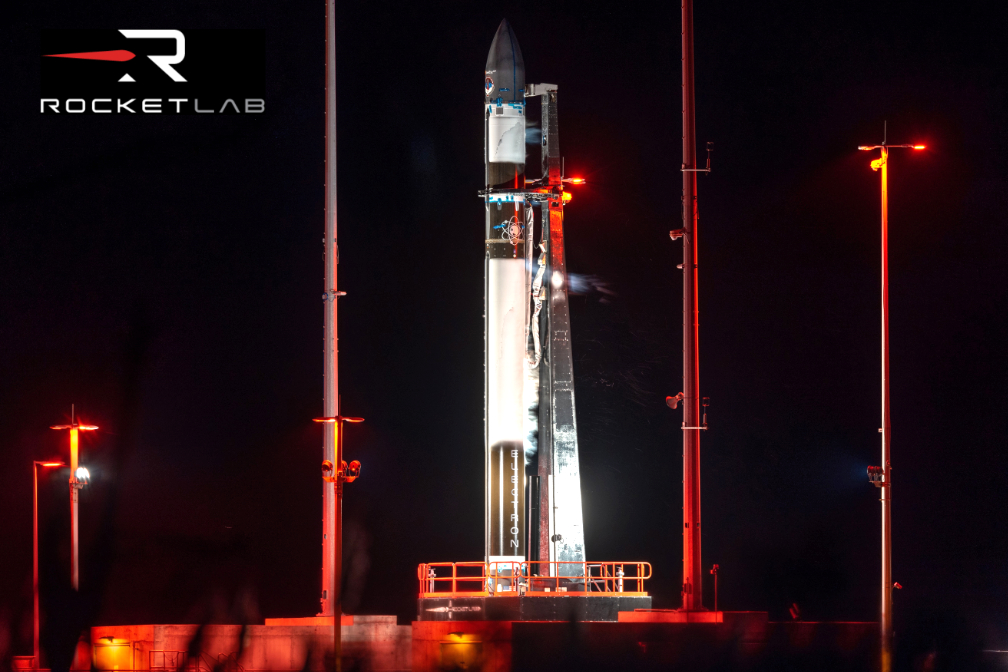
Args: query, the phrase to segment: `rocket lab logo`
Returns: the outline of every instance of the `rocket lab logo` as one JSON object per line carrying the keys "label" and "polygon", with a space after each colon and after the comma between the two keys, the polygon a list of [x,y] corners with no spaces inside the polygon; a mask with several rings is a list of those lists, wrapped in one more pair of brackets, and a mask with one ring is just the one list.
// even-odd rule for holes
{"label": "rocket lab logo", "polygon": [[[150,55],[147,57],[175,82],[182,82],[186,81],[172,66],[181,62],[185,56],[185,38],[182,32],[177,30],[119,30],[127,38],[170,38],[174,40],[176,45],[175,53],[171,56],[159,55]],[[131,51],[116,50],[54,54],[45,54],[46,57],[68,58],[86,60],[127,62],[131,60],[136,56]],[[121,77],[118,82],[136,82],[128,73]]]}
{"label": "rocket lab logo", "polygon": [[41,34],[41,92],[40,111],[44,114],[259,114],[265,111],[264,91],[265,47],[264,30],[231,30],[121,29],[117,30],[44,30]]}
{"label": "rocket lab logo", "polygon": [[[185,57],[185,38],[182,32],[177,30],[119,30],[127,38],[169,38],[175,40],[175,52],[172,56],[158,55],[149,55],[148,58],[153,62],[175,82],[182,82],[186,81],[172,66],[182,62]],[[134,81],[127,73],[120,81]]]}

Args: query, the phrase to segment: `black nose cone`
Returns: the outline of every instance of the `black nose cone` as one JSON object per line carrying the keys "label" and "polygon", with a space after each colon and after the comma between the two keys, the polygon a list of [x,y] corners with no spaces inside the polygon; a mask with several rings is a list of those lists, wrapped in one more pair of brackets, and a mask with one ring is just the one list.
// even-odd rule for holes
{"label": "black nose cone", "polygon": [[525,78],[524,63],[519,45],[510,25],[505,18],[499,25],[490,48],[486,65],[485,94],[487,103],[494,101],[524,103]]}

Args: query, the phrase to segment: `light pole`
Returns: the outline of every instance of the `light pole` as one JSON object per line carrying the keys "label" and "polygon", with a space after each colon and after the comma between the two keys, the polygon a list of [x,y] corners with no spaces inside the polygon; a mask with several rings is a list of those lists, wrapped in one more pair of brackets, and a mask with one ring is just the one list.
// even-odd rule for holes
{"label": "light pole", "polygon": [[33,463],[33,598],[34,602],[33,619],[33,666],[36,670],[41,668],[40,653],[40,620],[39,597],[39,569],[38,546],[38,466],[49,468],[66,466],[64,462],[54,461],[35,461]]}
{"label": "light pole", "polygon": [[342,440],[344,423],[361,423],[365,419],[357,417],[332,416],[328,417],[313,418],[314,422],[329,424],[333,425],[335,450],[335,465],[327,460],[322,463],[322,474],[324,481],[333,483],[335,496],[335,531],[333,537],[333,568],[331,582],[332,593],[331,600],[334,622],[334,668],[337,672],[341,670],[341,620],[342,614],[341,599],[342,529],[342,512],[343,482],[353,482],[359,476],[361,467],[360,462],[355,460],[348,465],[343,459]]}
{"label": "light pole", "polygon": [[881,384],[882,388],[882,425],[879,431],[882,436],[882,467],[868,467],[869,481],[880,488],[882,509],[882,552],[880,626],[881,648],[881,672],[889,672],[891,668],[892,648],[892,595],[893,585],[891,569],[892,550],[891,545],[891,469],[890,454],[891,432],[890,421],[889,362],[888,283],[888,209],[887,176],[888,152],[889,148],[906,148],[923,151],[925,145],[888,145],[885,140],[881,145],[857,147],[861,151],[881,150],[880,158],[873,160],[870,167],[875,171],[881,170],[881,260],[882,360]]}
{"label": "light pole", "polygon": [[98,430],[97,426],[80,424],[75,418],[72,405],[71,423],[67,425],[60,425],[52,426],[51,429],[58,430],[70,430],[70,469],[71,473],[69,482],[71,506],[71,578],[73,588],[76,592],[79,588],[78,509],[78,492],[89,482],[89,474],[87,469],[78,465],[79,431],[91,431]]}

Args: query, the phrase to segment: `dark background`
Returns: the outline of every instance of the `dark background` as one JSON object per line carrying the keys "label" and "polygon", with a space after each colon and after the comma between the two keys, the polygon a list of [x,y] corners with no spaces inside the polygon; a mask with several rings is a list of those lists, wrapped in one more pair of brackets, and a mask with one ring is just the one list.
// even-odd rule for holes
{"label": "dark background", "polygon": [[[50,430],[76,404],[81,417],[102,427],[82,443],[95,483],[82,494],[82,588],[95,592],[94,619],[105,624],[314,615],[319,591],[321,430],[309,420],[321,412],[324,167],[324,3],[249,2],[89,7],[69,2],[38,3],[4,27],[0,171],[0,612],[16,653],[30,653],[31,459],[67,454],[66,437]],[[890,206],[894,531],[897,631],[931,646],[954,635],[974,647],[1008,648],[1008,544],[1005,533],[1008,300],[1004,228],[1008,188],[1004,18],[979,4],[940,8],[911,3],[699,3],[695,10],[697,141],[714,141],[713,174],[699,178],[701,394],[711,397],[710,430],[702,438],[705,565],[720,563],[719,607],[762,610],[782,619],[796,601],[807,619],[874,619],[879,599],[879,504],[864,468],[879,461],[879,180],[856,145],[880,142],[885,119],[891,142],[924,142],[928,151],[891,153]],[[417,562],[479,559],[482,547],[482,202],[482,70],[494,31],[506,15],[520,40],[529,80],[559,83],[561,143],[568,173],[590,179],[567,208],[568,266],[615,291],[571,298],[586,543],[590,559],[650,560],[655,606],[675,607],[681,579],[681,419],[662,402],[681,388],[681,250],[666,232],[680,226],[680,29],[678,5],[342,2],[338,11],[340,289],[342,410],[368,419],[347,433],[347,456],[364,462],[363,476],[347,488],[348,612],[414,615]],[[38,113],[40,28],[266,28],[266,114],[256,116],[43,116]],[[40,498],[45,539],[64,539],[66,471],[43,478]],[[50,558],[42,591],[63,581],[64,566]],[[52,552],[65,563],[66,543],[51,541]],[[116,535],[99,536],[103,515]]]}

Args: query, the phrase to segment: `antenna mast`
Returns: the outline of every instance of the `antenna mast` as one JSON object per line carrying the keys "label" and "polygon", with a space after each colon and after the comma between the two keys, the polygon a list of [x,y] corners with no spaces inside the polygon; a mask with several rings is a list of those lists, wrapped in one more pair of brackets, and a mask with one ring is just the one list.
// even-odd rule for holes
{"label": "antenna mast", "polygon": [[683,561],[682,608],[689,611],[702,609],[702,584],[700,506],[700,456],[699,451],[700,411],[698,359],[697,254],[697,183],[694,110],[694,81],[692,0],[682,0],[682,96],[683,140],[682,175],[683,259],[683,399]]}
{"label": "antenna mast", "polygon": [[[325,282],[323,295],[324,309],[324,417],[339,417],[337,307],[337,298],[344,293],[337,290],[338,248],[337,244],[336,135],[336,97],[335,4],[335,0],[326,0],[326,50],[325,175],[325,235],[324,240]],[[319,615],[340,617],[333,613],[334,594],[339,588],[334,572],[336,562],[332,540],[337,531],[335,492],[328,483],[323,483],[322,588]],[[336,456],[335,435],[331,432],[324,432],[324,459],[335,464]]]}

